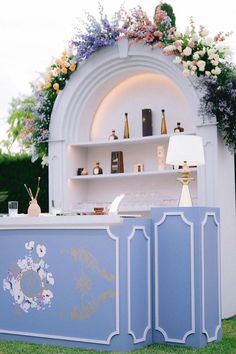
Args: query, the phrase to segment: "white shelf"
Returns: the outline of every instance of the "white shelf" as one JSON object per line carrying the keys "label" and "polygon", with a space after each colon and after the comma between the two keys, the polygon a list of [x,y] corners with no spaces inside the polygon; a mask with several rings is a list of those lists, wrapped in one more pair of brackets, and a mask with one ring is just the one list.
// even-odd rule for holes
{"label": "white shelf", "polygon": [[[133,138],[125,139],[119,139],[111,141],[90,141],[78,143],[71,143],[67,144],[70,146],[77,147],[85,147],[83,148],[92,147],[96,147],[115,146],[124,145],[145,143],[149,143],[168,140],[173,134],[164,134],[162,135],[158,135],[142,137]],[[180,134],[188,134],[193,135],[196,133],[192,132],[185,132]]]}
{"label": "white shelf", "polygon": [[[139,172],[137,173],[133,172],[121,173],[107,174],[95,175],[75,176],[71,176],[70,179],[73,180],[82,180],[105,179],[126,178],[151,176],[160,175],[167,175],[176,174],[180,172],[181,172],[181,170],[163,169],[165,170],[149,171]],[[191,172],[196,172],[197,168],[193,168],[192,167]]]}

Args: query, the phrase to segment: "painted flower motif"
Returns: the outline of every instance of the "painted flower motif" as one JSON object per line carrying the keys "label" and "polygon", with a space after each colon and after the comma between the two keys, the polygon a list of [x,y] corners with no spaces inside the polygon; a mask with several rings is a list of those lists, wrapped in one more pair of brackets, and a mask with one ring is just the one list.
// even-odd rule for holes
{"label": "painted flower motif", "polygon": [[36,249],[37,255],[41,258],[45,256],[46,252],[46,247],[43,245],[37,245]]}
{"label": "painted flower motif", "polygon": [[50,303],[52,298],[53,298],[53,294],[52,291],[51,291],[47,289],[46,289],[42,291],[42,297],[44,304],[48,304]]}
{"label": "painted flower motif", "polygon": [[26,243],[25,242],[25,246],[26,250],[31,250],[31,252],[34,248],[35,241],[34,243],[34,241],[30,241]]}
{"label": "painted flower motif", "polygon": [[[8,275],[3,281],[3,290],[9,291],[14,300],[14,304],[17,304],[23,311],[27,313],[31,309],[36,309],[38,310],[45,309],[45,306],[51,306],[51,301],[53,297],[53,293],[50,287],[54,285],[54,278],[51,272],[48,271],[49,265],[42,259],[46,253],[46,247],[43,245],[36,245],[36,252],[40,259],[38,262],[35,262],[32,255],[32,251],[34,250],[34,241],[30,241],[25,243],[25,247],[28,251],[30,255],[26,255],[23,259],[18,259],[17,264],[19,268],[19,272],[14,272],[9,269]],[[41,284],[36,295],[30,296],[24,293],[21,282],[24,277],[30,272],[30,276],[35,276],[40,278]]]}

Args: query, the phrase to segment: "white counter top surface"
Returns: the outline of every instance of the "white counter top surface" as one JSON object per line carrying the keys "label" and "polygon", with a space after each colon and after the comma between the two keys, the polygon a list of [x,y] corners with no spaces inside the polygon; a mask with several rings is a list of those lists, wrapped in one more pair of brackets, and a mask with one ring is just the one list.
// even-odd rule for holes
{"label": "white counter top surface", "polygon": [[21,214],[15,217],[10,217],[6,216],[0,218],[0,230],[7,229],[70,229],[93,228],[103,228],[107,226],[111,226],[117,224],[122,223],[123,219],[118,215],[86,215],[78,216],[80,215],[72,216],[56,216],[44,214],[37,217],[31,217]]}

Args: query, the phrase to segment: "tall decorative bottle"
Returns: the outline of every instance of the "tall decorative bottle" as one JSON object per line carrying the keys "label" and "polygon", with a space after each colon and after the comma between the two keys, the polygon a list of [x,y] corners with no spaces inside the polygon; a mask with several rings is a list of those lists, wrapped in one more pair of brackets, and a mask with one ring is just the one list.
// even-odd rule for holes
{"label": "tall decorative bottle", "polygon": [[130,138],[129,131],[128,117],[128,113],[125,113],[125,117],[124,132],[124,139],[129,138]]}
{"label": "tall decorative bottle", "polygon": [[165,116],[165,110],[163,109],[161,110],[162,114],[161,127],[161,134],[167,134],[167,128]]}

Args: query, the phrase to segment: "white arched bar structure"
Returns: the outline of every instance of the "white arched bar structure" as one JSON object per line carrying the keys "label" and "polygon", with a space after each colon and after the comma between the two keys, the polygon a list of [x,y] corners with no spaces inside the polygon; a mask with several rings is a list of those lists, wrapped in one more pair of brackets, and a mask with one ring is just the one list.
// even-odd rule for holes
{"label": "white arched bar structure", "polygon": [[[58,96],[53,111],[50,128],[49,155],[49,187],[50,209],[53,202],[62,201],[64,211],[75,209],[84,204],[110,203],[118,193],[124,192],[128,196],[121,209],[125,212],[137,212],[146,216],[151,206],[176,206],[181,187],[176,182],[177,173],[169,169],[158,171],[156,156],[156,147],[161,144],[166,152],[169,135],[160,137],[160,109],[166,109],[168,132],[172,133],[177,121],[181,121],[186,132],[203,136],[206,165],[193,171],[196,181],[191,185],[194,204],[201,206],[220,207],[221,217],[221,253],[222,303],[223,317],[230,317],[236,313],[236,237],[234,167],[233,157],[218,136],[216,123],[200,116],[198,111],[200,96],[192,79],[183,75],[180,67],[172,63],[172,58],[164,56],[159,49],[152,49],[143,45],[128,45],[127,40],[122,40],[114,46],[100,50],[83,63],[73,75],[63,91]],[[124,151],[125,173],[121,176],[110,176],[110,151]],[[141,108],[151,108],[153,115],[153,137],[141,138]],[[129,112],[131,139],[125,142],[120,139],[116,142],[109,143],[107,138],[114,127],[121,138],[123,133],[124,112]],[[92,176],[92,168],[98,159],[101,163],[104,171],[104,176]],[[133,164],[144,163],[145,169],[143,175],[133,174]],[[89,176],[77,176],[76,172],[79,167],[87,168]]]}

